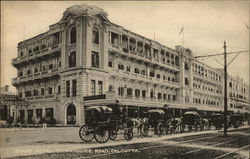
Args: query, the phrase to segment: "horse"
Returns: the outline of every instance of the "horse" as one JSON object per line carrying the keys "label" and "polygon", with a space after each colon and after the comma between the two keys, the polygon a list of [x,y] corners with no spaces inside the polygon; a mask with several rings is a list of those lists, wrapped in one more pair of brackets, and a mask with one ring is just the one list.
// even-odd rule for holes
{"label": "horse", "polygon": [[139,134],[138,138],[139,137],[143,138],[143,136],[142,131],[145,125],[146,122],[147,124],[148,119],[146,118],[142,118],[136,117],[138,118],[128,118],[127,125],[128,127],[133,128],[137,128],[137,130]]}

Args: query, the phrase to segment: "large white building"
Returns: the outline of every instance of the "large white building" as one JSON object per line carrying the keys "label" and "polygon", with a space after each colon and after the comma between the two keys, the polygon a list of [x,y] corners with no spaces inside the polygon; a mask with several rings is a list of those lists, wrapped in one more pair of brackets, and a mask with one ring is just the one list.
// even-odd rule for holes
{"label": "large white building", "polygon": [[[190,107],[196,107],[200,112],[204,114],[223,110],[223,74],[217,69],[212,68],[205,64],[200,62],[193,58],[192,50],[181,46],[177,46],[172,49],[157,42],[139,35],[109,21],[106,12],[98,7],[85,5],[75,5],[66,9],[61,20],[49,27],[49,31],[27,40],[23,41],[18,44],[18,57],[12,60],[13,66],[17,68],[18,76],[13,79],[12,83],[17,89],[19,96],[29,101],[30,105],[27,107],[19,109],[19,116],[23,117],[26,121],[30,121],[33,116],[37,117],[41,117],[45,115],[49,118],[55,118],[58,124],[74,124],[81,125],[85,120],[85,108],[91,105],[108,104],[106,105],[117,104],[127,106],[129,116],[137,116],[150,107],[167,107],[176,115],[180,115],[184,111]],[[237,103],[231,111],[245,112],[245,107],[237,107]],[[241,92],[247,105],[249,100],[247,94],[249,89],[245,89],[245,92]]]}

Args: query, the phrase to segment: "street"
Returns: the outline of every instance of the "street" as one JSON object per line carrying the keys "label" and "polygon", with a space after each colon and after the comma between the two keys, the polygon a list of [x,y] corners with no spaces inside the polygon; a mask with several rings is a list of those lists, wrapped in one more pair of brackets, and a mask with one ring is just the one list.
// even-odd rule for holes
{"label": "street", "polygon": [[222,158],[249,158],[249,128],[231,129],[228,133],[228,137],[223,137],[223,132],[216,130],[197,132],[190,132],[172,135],[166,135],[159,137],[151,133],[149,137],[139,138],[135,131],[135,137],[130,141],[124,140],[123,134],[119,134],[117,139],[114,141],[109,141],[104,144],[99,144],[94,141],[89,143],[83,143],[79,137],[78,134],[79,127],[65,127],[61,128],[48,128],[46,131],[41,128],[23,128],[22,130],[18,129],[0,129],[1,137],[1,150],[0,148],[1,158],[37,158],[41,159],[46,158],[75,158],[79,159],[90,158],[139,158],[185,158],[199,159]]}

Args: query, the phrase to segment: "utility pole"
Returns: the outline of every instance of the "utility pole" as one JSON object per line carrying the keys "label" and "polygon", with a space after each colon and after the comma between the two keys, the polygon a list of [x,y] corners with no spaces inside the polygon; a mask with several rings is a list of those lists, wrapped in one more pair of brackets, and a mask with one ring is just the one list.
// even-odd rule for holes
{"label": "utility pole", "polygon": [[224,41],[224,136],[227,136],[227,58],[226,45],[226,41]]}

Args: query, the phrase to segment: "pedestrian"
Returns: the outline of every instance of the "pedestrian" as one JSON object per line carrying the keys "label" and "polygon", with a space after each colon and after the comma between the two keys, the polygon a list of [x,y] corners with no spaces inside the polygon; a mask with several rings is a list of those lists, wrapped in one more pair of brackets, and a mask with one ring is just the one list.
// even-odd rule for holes
{"label": "pedestrian", "polygon": [[42,119],[42,121],[43,129],[47,129],[47,117],[45,115]]}
{"label": "pedestrian", "polygon": [[21,131],[22,128],[22,118],[20,116],[17,121],[18,123],[18,125]]}

